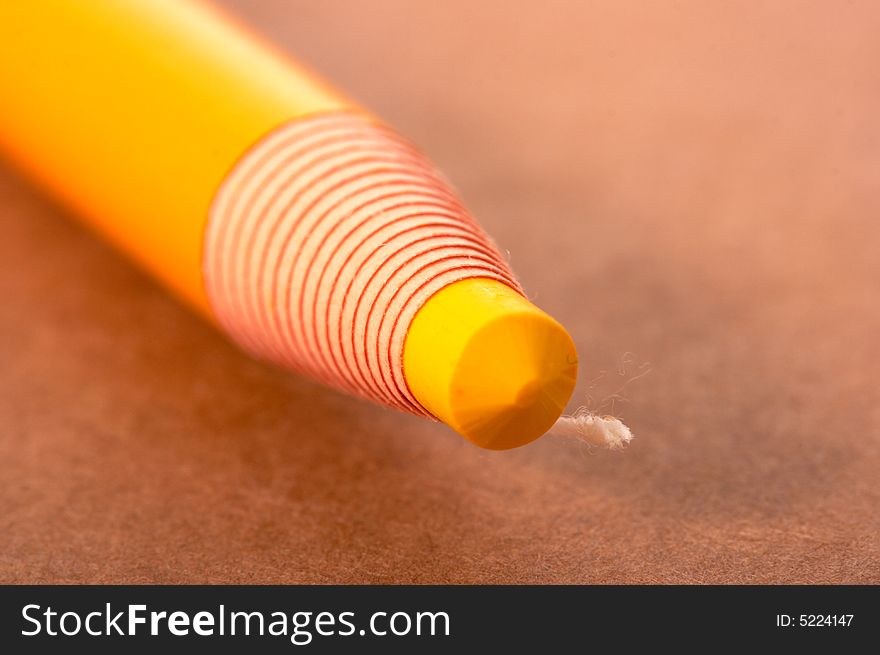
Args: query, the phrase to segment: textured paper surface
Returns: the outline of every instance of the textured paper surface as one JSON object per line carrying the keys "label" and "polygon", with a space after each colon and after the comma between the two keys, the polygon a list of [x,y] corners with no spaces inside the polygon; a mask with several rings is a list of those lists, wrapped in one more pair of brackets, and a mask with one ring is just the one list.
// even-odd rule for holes
{"label": "textured paper surface", "polygon": [[548,440],[505,454],[479,451],[440,425],[364,403],[254,362],[11,173],[0,174],[0,580],[10,582],[880,582],[880,339],[880,221],[880,92],[876,74],[878,9],[872,4],[780,2],[751,8],[721,2],[601,3],[388,3],[240,3],[239,12],[417,142],[450,177],[473,213],[504,250],[527,292],[576,336],[586,377],[615,369],[625,351],[652,362],[653,372],[632,386],[629,403],[618,407],[637,437],[624,452],[586,451],[572,442]]}

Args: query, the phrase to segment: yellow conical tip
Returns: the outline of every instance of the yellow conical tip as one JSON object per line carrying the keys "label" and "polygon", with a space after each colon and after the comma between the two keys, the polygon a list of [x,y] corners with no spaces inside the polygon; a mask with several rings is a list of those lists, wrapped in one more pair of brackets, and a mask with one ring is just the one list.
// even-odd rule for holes
{"label": "yellow conical tip", "polygon": [[474,278],[453,283],[432,296],[418,311],[410,326],[404,349],[404,371],[409,388],[424,408],[475,444],[488,449],[507,449],[527,444],[545,433],[560,416],[574,389],[577,373],[577,354],[571,337],[559,323],[505,284],[486,278]]}

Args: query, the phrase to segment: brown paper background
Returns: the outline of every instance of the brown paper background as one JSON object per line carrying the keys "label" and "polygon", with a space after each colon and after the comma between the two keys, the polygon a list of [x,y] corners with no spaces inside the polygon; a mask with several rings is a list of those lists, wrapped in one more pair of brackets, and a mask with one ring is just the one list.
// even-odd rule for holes
{"label": "brown paper background", "polygon": [[632,385],[621,410],[638,437],[625,453],[607,453],[548,438],[519,451],[481,452],[441,426],[362,403],[252,361],[10,171],[0,177],[0,582],[880,582],[880,58],[877,3],[799,2],[401,2],[228,2],[243,17],[420,143],[446,172],[503,249],[532,297],[569,327],[580,349],[585,381],[608,370],[593,395],[613,392],[620,358],[629,350],[654,370]]}

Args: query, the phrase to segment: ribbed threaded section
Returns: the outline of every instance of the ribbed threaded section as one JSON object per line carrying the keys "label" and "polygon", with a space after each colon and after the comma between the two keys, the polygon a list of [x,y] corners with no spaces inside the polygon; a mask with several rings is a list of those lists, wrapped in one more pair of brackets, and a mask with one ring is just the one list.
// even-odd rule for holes
{"label": "ribbed threaded section", "polygon": [[403,342],[415,313],[430,296],[448,284],[469,277],[495,278],[519,290],[518,284],[500,254],[426,158],[407,141],[367,117],[345,112],[294,120],[261,139],[239,161],[221,185],[211,207],[203,257],[204,277],[210,303],[219,322],[237,342],[254,354],[348,392],[418,414],[427,414],[407,388],[402,365]]}

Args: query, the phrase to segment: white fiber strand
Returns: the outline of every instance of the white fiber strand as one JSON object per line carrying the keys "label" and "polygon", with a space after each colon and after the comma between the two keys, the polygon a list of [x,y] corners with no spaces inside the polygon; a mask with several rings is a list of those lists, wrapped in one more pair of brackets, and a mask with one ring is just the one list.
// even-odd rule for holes
{"label": "white fiber strand", "polygon": [[566,437],[572,437],[587,443],[606,447],[610,449],[620,449],[626,446],[634,437],[631,431],[620,419],[610,416],[598,416],[584,409],[580,409],[572,415],[562,415],[547,434]]}

